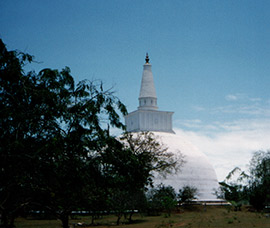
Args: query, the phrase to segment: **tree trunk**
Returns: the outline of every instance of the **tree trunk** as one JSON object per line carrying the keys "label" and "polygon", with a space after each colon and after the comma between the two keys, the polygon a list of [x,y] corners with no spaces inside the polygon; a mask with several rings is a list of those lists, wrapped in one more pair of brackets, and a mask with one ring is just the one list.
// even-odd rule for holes
{"label": "tree trunk", "polygon": [[14,223],[15,219],[15,216],[12,215],[10,219],[10,222],[9,227],[11,228],[15,227]]}
{"label": "tree trunk", "polygon": [[122,216],[121,212],[119,215],[118,213],[117,224],[118,226],[120,224],[120,220]]}
{"label": "tree trunk", "polygon": [[130,224],[132,221],[132,216],[134,212],[133,209],[130,213],[129,219],[128,220]]}
{"label": "tree trunk", "polygon": [[62,223],[62,227],[65,228],[69,228],[69,216],[66,214],[63,215],[62,216],[61,214],[60,219]]}

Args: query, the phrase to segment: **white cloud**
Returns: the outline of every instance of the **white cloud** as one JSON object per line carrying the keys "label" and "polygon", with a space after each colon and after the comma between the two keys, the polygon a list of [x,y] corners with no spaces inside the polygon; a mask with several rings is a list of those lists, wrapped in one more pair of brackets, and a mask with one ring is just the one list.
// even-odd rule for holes
{"label": "white cloud", "polygon": [[266,150],[270,149],[270,100],[265,99],[263,102],[261,98],[253,97],[249,97],[247,94],[238,93],[234,94],[229,94],[224,98],[231,103],[227,105],[216,107],[193,107],[196,111],[211,115],[212,117],[217,116],[220,120],[220,117],[233,118],[236,120],[223,122],[217,121],[213,121],[209,123],[205,123],[197,119],[193,120],[187,120],[177,121],[177,125],[181,128],[183,127],[186,130],[176,129],[175,131],[184,136],[208,156],[216,171],[219,181],[223,180],[228,173],[237,166],[243,169],[246,169],[253,152],[260,150]]}
{"label": "white cloud", "polygon": [[237,93],[235,94],[229,94],[225,96],[225,99],[228,101],[235,101],[244,100],[248,99],[248,96],[245,94],[241,93]]}
{"label": "white cloud", "polygon": [[270,108],[268,107],[262,106],[257,104],[245,105],[241,104],[243,105],[233,105],[221,107],[214,108],[209,112],[214,113],[232,113],[248,115],[266,116],[270,116]]}
{"label": "white cloud", "polygon": [[[209,108],[198,106],[194,106],[192,107],[194,111],[201,112],[207,112],[210,114],[239,114],[249,116],[255,116],[253,115],[264,117],[270,117],[270,100],[269,100],[265,102],[260,102],[263,101],[259,98],[249,98],[246,96],[247,99],[243,100],[240,101],[242,102],[235,102],[231,103],[228,105],[213,107],[209,107]],[[226,100],[235,101],[239,101],[245,97],[242,93],[241,97],[239,94],[238,96],[234,95],[228,95],[226,96]]]}
{"label": "white cloud", "polygon": [[248,94],[241,93],[238,93],[234,94],[229,94],[225,96],[225,99],[228,101],[245,101],[258,102],[262,100],[261,98],[253,97],[252,98],[247,95]]}
{"label": "white cloud", "polygon": [[209,136],[209,126],[200,122],[201,128],[194,131],[188,130],[174,129],[176,133],[182,135],[193,144],[206,154],[216,171],[219,181],[222,181],[231,170],[237,166],[243,169],[246,169],[253,152],[260,150],[266,150],[270,149],[270,120],[266,119],[244,119],[236,121],[222,123],[216,122],[211,126],[215,127],[215,132]]}
{"label": "white cloud", "polygon": [[234,101],[238,100],[238,97],[235,95],[230,94],[226,96],[225,99],[229,101]]}
{"label": "white cloud", "polygon": [[191,128],[197,128],[201,126],[201,120],[197,119],[193,119],[191,120],[183,120],[185,121],[181,120],[176,120],[176,124],[180,124],[186,127]]}

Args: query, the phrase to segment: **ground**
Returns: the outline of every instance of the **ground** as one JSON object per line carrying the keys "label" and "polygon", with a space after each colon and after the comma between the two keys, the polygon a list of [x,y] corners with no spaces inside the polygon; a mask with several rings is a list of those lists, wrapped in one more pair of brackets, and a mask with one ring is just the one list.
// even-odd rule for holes
{"label": "ground", "polygon": [[[252,228],[256,227],[261,228],[266,228],[270,227],[270,218],[268,213],[262,213],[250,212],[246,209],[236,212],[231,210],[227,207],[198,207],[191,209],[181,209],[180,212],[173,213],[168,219],[165,214],[158,216],[147,216],[135,215],[133,224],[122,223],[119,227],[122,228],[126,227],[131,228],[155,228],[170,227],[175,228],[180,227],[193,228],[206,227],[219,228],[223,227],[242,228]],[[61,222],[57,220],[34,220],[18,218],[15,223],[17,228],[37,228],[35,227],[44,228],[57,228],[61,227]],[[95,221],[98,228],[118,227],[115,225],[116,217],[114,216],[104,216],[104,217]],[[79,217],[76,219],[70,220],[70,224],[83,223],[88,224],[92,221],[90,217]]]}

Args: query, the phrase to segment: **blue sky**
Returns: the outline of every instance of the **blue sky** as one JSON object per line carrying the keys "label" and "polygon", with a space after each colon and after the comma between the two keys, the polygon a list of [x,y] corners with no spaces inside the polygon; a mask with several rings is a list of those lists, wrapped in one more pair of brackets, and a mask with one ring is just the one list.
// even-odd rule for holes
{"label": "blue sky", "polygon": [[226,1],[216,0],[211,1],[175,0],[158,1],[104,0],[56,1],[42,0],[0,1],[0,36],[7,45],[8,49],[17,49],[32,54],[39,63],[32,64],[26,69],[38,71],[46,67],[57,69],[69,66],[76,81],[84,79],[101,79],[107,87],[113,86],[117,96],[125,103],[129,111],[137,109],[142,69],[146,51],[149,54],[153,72],[160,110],[174,111],[174,127],[178,134],[182,134],[206,154],[216,169],[219,180],[222,180],[229,171],[236,166],[245,167],[249,160],[253,151],[270,148],[270,95],[269,91],[270,79],[270,1],[230,0]]}

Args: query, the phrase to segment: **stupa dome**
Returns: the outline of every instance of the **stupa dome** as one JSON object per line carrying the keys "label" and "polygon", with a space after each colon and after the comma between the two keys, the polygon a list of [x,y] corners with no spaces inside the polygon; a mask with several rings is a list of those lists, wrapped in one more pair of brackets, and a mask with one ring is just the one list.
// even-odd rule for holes
{"label": "stupa dome", "polygon": [[164,146],[168,148],[168,152],[171,152],[177,156],[180,152],[183,156],[184,162],[179,171],[175,174],[169,174],[165,177],[160,176],[156,176],[154,183],[158,184],[162,183],[167,186],[169,185],[173,187],[178,194],[179,189],[183,188],[184,186],[188,186],[197,188],[198,200],[207,201],[216,200],[217,198],[214,194],[214,190],[219,188],[217,179],[216,174],[206,155],[193,145],[187,141],[184,137],[176,134],[167,133],[163,132],[153,132],[157,140],[161,142]]}

